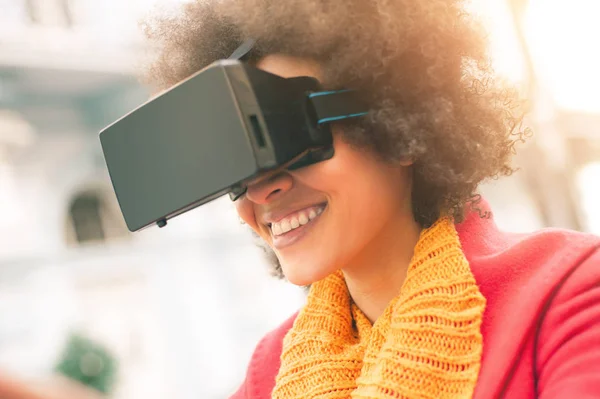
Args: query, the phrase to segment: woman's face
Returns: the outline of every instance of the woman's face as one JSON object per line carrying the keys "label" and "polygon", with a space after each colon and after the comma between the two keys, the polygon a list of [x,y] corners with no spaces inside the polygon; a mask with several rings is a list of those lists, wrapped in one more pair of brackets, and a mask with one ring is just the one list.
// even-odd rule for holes
{"label": "woman's face", "polygon": [[[367,152],[350,147],[334,129],[334,146],[335,154],[333,158],[295,171],[282,171],[259,178],[250,184],[245,195],[236,201],[237,211],[242,219],[272,247],[279,259],[286,278],[295,285],[307,285],[319,280],[337,270],[356,266],[357,260],[369,260],[369,254],[381,250],[381,242],[400,238],[391,236],[400,224],[412,219],[410,203],[410,177],[408,165],[383,163]],[[284,77],[307,76],[319,77],[319,66],[306,60],[280,55],[269,55],[258,63],[258,68]]]}

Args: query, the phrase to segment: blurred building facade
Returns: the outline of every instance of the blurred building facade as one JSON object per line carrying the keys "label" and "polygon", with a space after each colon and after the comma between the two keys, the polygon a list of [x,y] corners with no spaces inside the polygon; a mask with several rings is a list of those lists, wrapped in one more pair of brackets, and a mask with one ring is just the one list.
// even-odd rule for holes
{"label": "blurred building facade", "polygon": [[[122,364],[116,398],[223,398],[240,382],[250,353],[259,337],[302,305],[303,292],[268,277],[267,266],[245,228],[241,226],[229,202],[221,199],[176,219],[165,230],[151,229],[131,236],[124,225],[108,179],[97,136],[100,129],[144,101],[148,94],[135,80],[135,68],[145,50],[136,31],[135,20],[147,6],[148,1],[0,0],[0,149],[0,206],[3,218],[0,230],[0,364],[32,378],[49,372],[70,330],[82,331],[110,346]],[[519,150],[516,160],[522,171],[506,179],[486,184],[481,190],[493,207],[500,227],[515,231],[530,231],[547,225],[600,232],[600,215],[593,213],[600,200],[598,188],[600,153],[600,116],[556,109],[542,85],[535,83],[535,68],[528,68],[534,107],[530,121],[537,135]]]}

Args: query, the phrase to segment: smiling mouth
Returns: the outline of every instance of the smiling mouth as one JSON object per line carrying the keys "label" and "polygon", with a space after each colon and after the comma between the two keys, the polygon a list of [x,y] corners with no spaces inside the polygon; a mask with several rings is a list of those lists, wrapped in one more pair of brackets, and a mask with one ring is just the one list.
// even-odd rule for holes
{"label": "smiling mouth", "polygon": [[300,228],[310,223],[321,215],[327,205],[326,203],[303,209],[299,211],[289,215],[277,222],[267,225],[269,228],[273,237],[278,237]]}

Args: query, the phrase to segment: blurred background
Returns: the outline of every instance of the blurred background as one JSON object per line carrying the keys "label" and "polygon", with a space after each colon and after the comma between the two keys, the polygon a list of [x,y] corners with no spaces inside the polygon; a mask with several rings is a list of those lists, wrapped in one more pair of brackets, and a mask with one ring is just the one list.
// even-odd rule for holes
{"label": "blurred background", "polygon": [[[167,229],[152,228],[131,236],[124,225],[106,172],[97,134],[105,126],[146,100],[149,92],[136,81],[137,68],[147,51],[136,22],[158,5],[170,10],[183,0],[0,0],[0,258],[0,369],[38,383],[58,372],[87,383],[113,398],[224,398],[240,384],[252,351],[259,338],[303,304],[303,291],[270,277],[261,252],[227,200],[217,200],[171,221]],[[532,112],[527,122],[536,135],[519,148],[515,161],[521,170],[513,176],[484,185],[482,192],[492,205],[499,225],[506,230],[527,231],[550,226],[600,233],[600,53],[598,49],[600,3],[588,0],[473,0],[471,8],[483,18],[490,32],[491,57],[499,73],[519,85],[531,100]]]}

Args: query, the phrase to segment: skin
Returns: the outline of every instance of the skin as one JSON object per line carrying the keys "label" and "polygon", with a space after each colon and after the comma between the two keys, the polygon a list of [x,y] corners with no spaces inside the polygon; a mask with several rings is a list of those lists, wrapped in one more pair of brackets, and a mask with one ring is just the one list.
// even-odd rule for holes
{"label": "skin", "polygon": [[[338,270],[342,270],[351,296],[356,304],[373,323],[381,315],[389,302],[399,293],[421,229],[414,220],[411,208],[411,175],[409,162],[385,163],[366,151],[353,148],[342,139],[339,129],[333,126],[335,156],[331,159],[294,171],[281,170],[262,177],[250,183],[246,194],[235,203],[240,217],[273,248],[280,261],[285,277],[295,285],[309,285]],[[272,235],[268,222],[297,210],[326,203],[326,208],[320,216],[300,229],[305,229],[300,238],[284,245]],[[258,68],[283,77],[310,76],[319,78],[319,65],[309,60],[276,54],[265,57],[257,63]]]}
{"label": "skin", "polygon": [[[287,279],[296,285],[309,285],[340,269],[344,273],[349,292],[356,304],[373,323],[400,290],[421,229],[413,219],[410,202],[411,179],[410,163],[385,164],[367,152],[350,147],[333,127],[335,156],[331,159],[293,172],[283,170],[264,176],[249,184],[247,193],[236,202],[236,208],[241,218],[250,226],[275,250]],[[286,213],[322,203],[328,204],[325,211],[307,226],[313,225],[293,244],[279,248],[275,245],[270,229],[262,221],[280,212]],[[23,382],[0,374],[0,399],[94,399],[97,395],[73,384],[55,389],[33,389]],[[284,77],[305,76],[319,77],[319,66],[311,61],[279,55],[271,55],[258,62],[259,68]]]}

